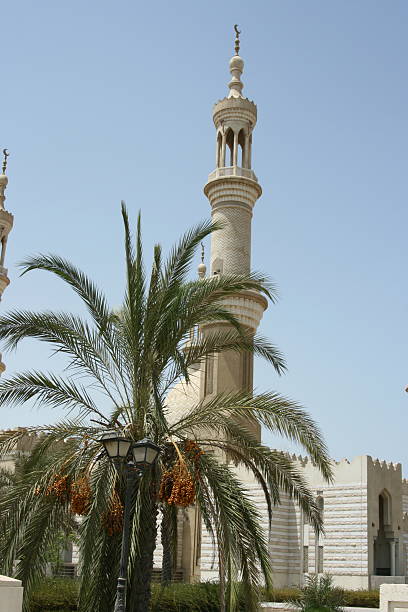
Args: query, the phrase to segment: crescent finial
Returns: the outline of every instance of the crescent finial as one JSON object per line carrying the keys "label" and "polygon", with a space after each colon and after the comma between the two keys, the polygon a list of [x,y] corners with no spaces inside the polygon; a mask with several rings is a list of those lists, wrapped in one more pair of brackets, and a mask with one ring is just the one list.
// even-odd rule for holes
{"label": "crescent finial", "polygon": [[10,154],[6,148],[3,149],[4,160],[3,158],[2,173],[5,174],[6,174],[7,164],[7,159]]}
{"label": "crescent finial", "polygon": [[235,23],[234,28],[236,34],[235,43],[235,54],[238,55],[239,55],[240,44],[240,40],[239,37],[242,31],[238,30],[238,24],[236,24]]}

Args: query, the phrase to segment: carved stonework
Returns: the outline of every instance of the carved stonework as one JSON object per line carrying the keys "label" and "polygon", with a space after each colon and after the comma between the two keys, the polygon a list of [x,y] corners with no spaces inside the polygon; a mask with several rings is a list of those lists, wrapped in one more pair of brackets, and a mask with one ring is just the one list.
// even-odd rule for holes
{"label": "carved stonework", "polygon": [[227,176],[213,179],[208,181],[204,188],[204,192],[210,202],[213,209],[220,206],[228,204],[240,207],[246,206],[251,210],[262,193],[262,189],[258,182],[250,178],[246,178],[238,176]]}
{"label": "carved stonework", "polygon": [[[232,313],[241,324],[255,333],[260,323],[264,312],[267,308],[268,304],[265,297],[254,291],[248,291],[223,299],[223,306]],[[213,321],[208,325],[212,327],[217,323]],[[202,329],[205,329],[206,325],[202,325]]]}
{"label": "carved stonework", "polygon": [[257,108],[255,104],[246,98],[225,98],[214,105],[213,114],[213,120],[216,127],[218,127],[221,123],[235,120],[243,121],[248,121],[250,122],[252,130],[255,125],[257,120]]}

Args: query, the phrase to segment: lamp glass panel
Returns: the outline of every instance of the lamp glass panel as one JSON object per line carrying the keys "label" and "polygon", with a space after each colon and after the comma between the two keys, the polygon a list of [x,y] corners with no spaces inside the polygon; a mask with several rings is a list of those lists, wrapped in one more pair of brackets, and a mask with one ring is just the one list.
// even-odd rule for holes
{"label": "lamp glass panel", "polygon": [[120,457],[125,458],[126,458],[127,455],[129,451],[131,443],[127,440],[122,440],[118,442],[118,453]]}
{"label": "lamp glass panel", "polygon": [[117,449],[118,445],[116,440],[115,439],[111,440],[108,439],[103,441],[107,454],[111,457],[116,457],[117,455]]}
{"label": "lamp glass panel", "polygon": [[146,462],[150,464],[154,463],[155,460],[158,452],[156,448],[152,448],[148,447],[147,449],[146,458]]}
{"label": "lamp glass panel", "polygon": [[132,450],[133,450],[133,455],[135,463],[144,463],[145,461],[145,452],[146,448],[143,446],[134,446]]}

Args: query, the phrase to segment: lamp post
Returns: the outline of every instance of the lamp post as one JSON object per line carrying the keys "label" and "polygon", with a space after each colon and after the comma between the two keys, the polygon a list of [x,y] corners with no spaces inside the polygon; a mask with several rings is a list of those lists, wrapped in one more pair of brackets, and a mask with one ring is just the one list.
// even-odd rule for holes
{"label": "lamp post", "polygon": [[125,468],[126,484],[122,538],[120,566],[114,612],[126,612],[126,606],[127,570],[129,553],[132,497],[137,486],[137,482],[144,470],[155,462],[160,452],[161,448],[146,438],[135,443],[115,431],[109,431],[102,434],[100,440],[109,458],[114,464],[118,472]]}

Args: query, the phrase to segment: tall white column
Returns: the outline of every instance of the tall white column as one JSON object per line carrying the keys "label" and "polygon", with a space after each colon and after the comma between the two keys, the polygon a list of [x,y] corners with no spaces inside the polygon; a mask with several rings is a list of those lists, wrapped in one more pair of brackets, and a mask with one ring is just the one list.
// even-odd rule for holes
{"label": "tall white column", "polygon": [[221,162],[220,166],[223,167],[225,167],[226,146],[226,133],[224,132],[222,136],[222,143],[221,158]]}
{"label": "tall white column", "polygon": [[234,134],[233,154],[233,164],[232,164],[235,168],[238,164],[238,134],[236,131]]}
{"label": "tall white column", "polygon": [[244,152],[243,159],[243,164],[242,164],[244,168],[250,168],[249,159],[249,158],[250,136],[248,132],[245,136]]}

